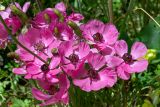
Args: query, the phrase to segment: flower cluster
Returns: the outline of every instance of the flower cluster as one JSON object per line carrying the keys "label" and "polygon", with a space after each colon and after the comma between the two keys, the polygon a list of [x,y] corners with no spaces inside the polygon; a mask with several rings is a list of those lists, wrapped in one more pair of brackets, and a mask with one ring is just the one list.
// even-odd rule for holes
{"label": "flower cluster", "polygon": [[[55,8],[48,8],[43,11],[39,12],[30,22],[30,26],[24,34],[20,34],[17,39],[22,44],[31,51],[39,57],[35,56],[29,52],[19,45],[18,44],[16,52],[20,58],[18,60],[21,66],[13,69],[14,74],[23,75],[25,79],[31,79],[37,81],[41,90],[34,88],[32,90],[32,95],[38,100],[44,101],[39,105],[42,106],[49,105],[54,103],[61,102],[67,105],[69,100],[69,95],[68,91],[71,82],[76,86],[87,92],[93,91],[97,91],[104,88],[109,88],[113,87],[116,83],[118,78],[125,80],[129,79],[132,73],[137,73],[142,72],[148,67],[148,62],[142,57],[146,54],[147,48],[143,43],[139,42],[134,43],[131,48],[131,52],[128,51],[127,43],[123,40],[118,40],[119,33],[114,24],[110,23],[106,24],[98,20],[91,20],[85,24],[81,24],[80,21],[84,19],[83,15],[76,13],[71,13],[69,16],[66,12],[65,4],[61,2],[56,4]],[[14,24],[14,20],[17,23],[16,16],[11,17],[9,16],[3,19],[12,19],[13,23],[8,25],[8,26],[12,25],[13,33],[15,33],[20,26],[19,24]],[[0,30],[0,40],[9,37],[5,29]],[[23,7],[22,11],[26,12],[28,5],[27,3],[27,8]],[[43,60],[39,59],[40,56]]]}

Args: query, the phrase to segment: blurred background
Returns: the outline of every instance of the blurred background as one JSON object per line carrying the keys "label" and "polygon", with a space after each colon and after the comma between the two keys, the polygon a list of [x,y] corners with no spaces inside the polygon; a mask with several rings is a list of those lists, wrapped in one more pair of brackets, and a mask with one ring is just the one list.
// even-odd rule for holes
{"label": "blurred background", "polygon": [[[134,74],[129,81],[125,81],[119,80],[117,84],[111,89],[104,89],[100,91],[96,92],[87,93],[82,91],[77,87],[72,87],[69,92],[74,92],[74,96],[70,96],[71,100],[69,107],[75,107],[73,103],[76,103],[76,107],[160,107],[160,27],[152,19],[153,17],[156,22],[160,23],[160,0],[0,0],[0,9],[2,10],[6,8],[9,4],[13,2],[17,2],[21,4],[21,6],[27,1],[31,1],[31,5],[27,14],[31,18],[37,14],[41,9],[41,11],[48,7],[53,8],[55,4],[62,1],[66,4],[67,8],[67,13],[76,12],[83,14],[85,18],[82,22],[83,24],[91,19],[97,19],[101,20],[106,23],[112,21],[117,27],[120,33],[119,39],[125,39],[130,47],[134,41],[141,41],[145,43],[149,49],[147,55],[145,56],[149,61],[149,65],[148,69],[144,72],[139,74]],[[5,49],[0,49],[0,107],[36,107],[35,105],[40,103],[34,99],[31,94],[31,84],[34,84],[33,81],[28,81],[22,78],[24,76],[18,76],[12,73],[12,68],[18,66],[13,59],[7,57],[7,53],[11,50],[7,48]],[[65,105],[58,104],[57,105],[53,105],[53,107],[61,107]],[[11,49],[14,50],[16,49],[15,45],[11,45]],[[150,15],[148,15],[141,9],[143,9]],[[121,106],[121,101],[123,103]]]}

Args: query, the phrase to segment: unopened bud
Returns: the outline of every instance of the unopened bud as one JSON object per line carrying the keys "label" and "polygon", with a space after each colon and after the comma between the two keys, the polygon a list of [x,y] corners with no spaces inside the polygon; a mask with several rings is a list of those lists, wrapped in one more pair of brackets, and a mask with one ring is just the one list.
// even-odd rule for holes
{"label": "unopened bud", "polygon": [[60,55],[58,53],[58,49],[57,48],[53,48],[51,51],[51,53],[55,56]]}
{"label": "unopened bud", "polygon": [[11,11],[14,12],[12,13],[16,15],[21,19],[23,23],[27,23],[26,22],[28,19],[27,15],[22,11],[14,5],[10,5]]}
{"label": "unopened bud", "polygon": [[57,27],[54,28],[54,33],[56,37],[59,37],[60,35],[60,33]]}
{"label": "unopened bud", "polygon": [[9,52],[7,55],[7,57],[11,58],[12,59],[19,59],[19,57],[17,53],[13,52]]}
{"label": "unopened bud", "polygon": [[64,17],[62,13],[58,10],[57,9],[53,9],[54,13],[58,16],[60,22],[64,22]]}
{"label": "unopened bud", "polygon": [[157,52],[157,50],[153,49],[149,49],[148,48],[147,53],[144,58],[148,60],[149,61],[150,61],[156,58]]}
{"label": "unopened bud", "polygon": [[82,33],[80,29],[77,24],[72,21],[69,21],[67,22],[68,24],[74,31],[77,36],[82,37]]}
{"label": "unopened bud", "polygon": [[51,19],[49,15],[46,13],[44,15],[44,19],[45,19],[47,23],[51,23]]}

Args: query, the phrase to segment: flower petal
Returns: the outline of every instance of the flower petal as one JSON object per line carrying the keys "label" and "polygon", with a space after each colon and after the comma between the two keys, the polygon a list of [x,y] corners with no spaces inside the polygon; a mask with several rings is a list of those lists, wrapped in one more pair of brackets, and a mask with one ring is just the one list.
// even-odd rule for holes
{"label": "flower petal", "polygon": [[91,88],[93,90],[97,91],[103,88],[107,87],[111,87],[115,84],[117,80],[117,76],[115,72],[112,70],[105,69],[105,70],[101,71],[98,73],[100,78],[100,79],[96,81],[92,81]]}
{"label": "flower petal", "polygon": [[124,60],[120,58],[115,56],[110,56],[106,57],[106,59],[108,67],[115,67],[120,65],[123,61]]}
{"label": "flower petal", "polygon": [[115,26],[116,25],[114,25],[110,23],[109,23],[105,25],[102,35],[103,35],[105,42],[109,44],[110,45],[114,44],[117,40],[118,38],[119,33]]}
{"label": "flower petal", "polygon": [[34,97],[38,100],[46,100],[50,98],[51,96],[43,93],[43,92],[35,88],[32,88],[32,93]]}
{"label": "flower petal", "polygon": [[131,54],[133,58],[133,59],[137,59],[144,56],[146,54],[147,50],[146,46],[144,46],[146,45],[140,42],[135,42],[132,47],[131,50]]}
{"label": "flower petal", "polygon": [[91,53],[88,55],[88,63],[92,65],[95,70],[97,70],[101,68],[103,66],[104,66],[106,62],[105,59],[101,54],[89,52]]}
{"label": "flower petal", "polygon": [[122,57],[125,53],[128,53],[128,47],[127,43],[123,40],[120,40],[116,42],[115,45],[115,49],[117,54]]}
{"label": "flower petal", "polygon": [[62,2],[58,3],[55,5],[55,8],[62,12],[65,12],[66,10],[65,4]]}
{"label": "flower petal", "polygon": [[87,56],[89,53],[90,49],[89,45],[83,42],[82,41],[79,45],[79,51],[80,59]]}
{"label": "flower petal", "polygon": [[26,13],[30,5],[30,2],[25,2],[25,4],[23,6],[22,11]]}
{"label": "flower petal", "polygon": [[13,68],[13,73],[18,74],[26,74],[27,73],[25,69],[23,68]]}
{"label": "flower petal", "polygon": [[130,66],[132,71],[135,72],[142,72],[147,69],[148,63],[148,61],[146,60],[138,60],[140,61],[136,61],[131,65]]}
{"label": "flower petal", "polygon": [[130,73],[127,72],[124,68],[125,65],[120,65],[122,66],[117,67],[117,73],[118,77],[124,80],[128,80],[130,77]]}

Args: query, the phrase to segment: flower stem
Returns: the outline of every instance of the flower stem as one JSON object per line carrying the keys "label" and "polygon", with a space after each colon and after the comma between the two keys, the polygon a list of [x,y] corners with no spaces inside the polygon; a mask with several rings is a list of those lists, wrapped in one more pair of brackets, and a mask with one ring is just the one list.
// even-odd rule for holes
{"label": "flower stem", "polygon": [[46,64],[49,64],[47,62],[33,52],[26,47],[17,40],[16,36],[12,35],[12,32],[11,31],[6,24],[1,15],[0,18],[0,19],[8,33],[15,42],[21,47],[25,50],[27,51],[34,56]]}
{"label": "flower stem", "polygon": [[110,22],[113,23],[113,6],[112,5],[113,1],[112,0],[108,0],[108,7],[109,19]]}
{"label": "flower stem", "polygon": [[133,11],[139,10],[143,11],[146,15],[150,17],[158,26],[159,28],[160,26],[160,25],[149,13],[142,8],[137,8]]}

